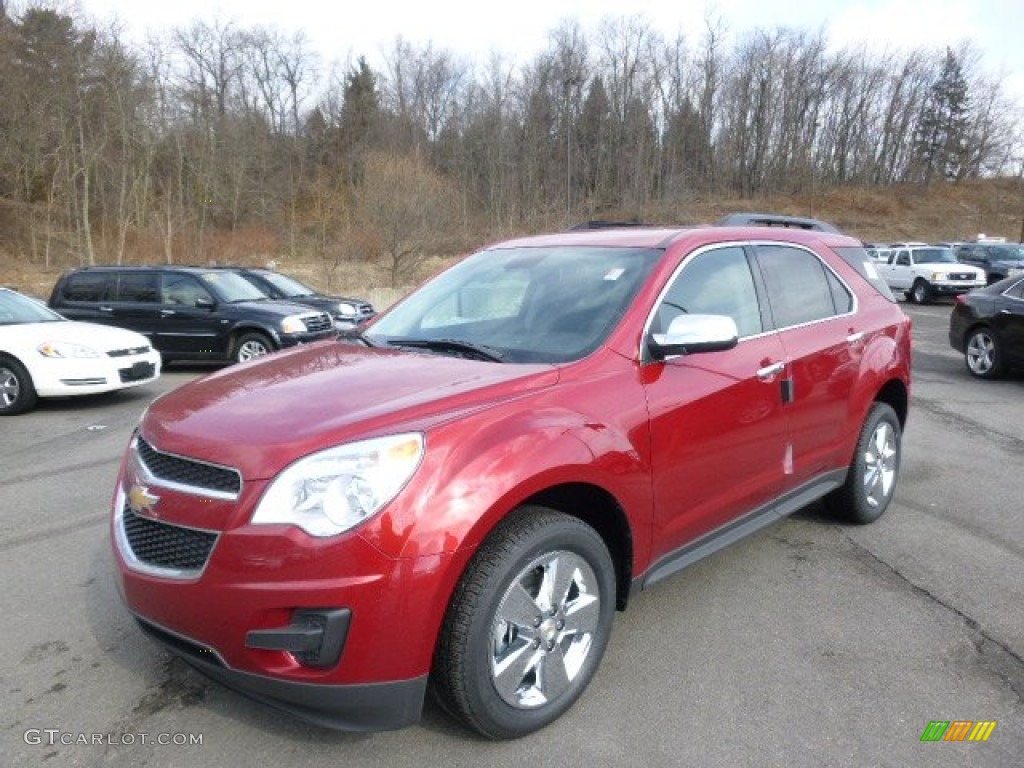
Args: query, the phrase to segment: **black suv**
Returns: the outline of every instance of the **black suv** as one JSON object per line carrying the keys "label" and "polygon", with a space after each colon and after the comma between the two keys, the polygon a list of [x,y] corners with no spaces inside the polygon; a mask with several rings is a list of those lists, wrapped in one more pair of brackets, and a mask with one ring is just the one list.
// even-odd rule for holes
{"label": "black suv", "polygon": [[327,312],[332,316],[338,328],[347,330],[373,317],[376,313],[372,305],[365,300],[354,298],[332,296],[321,294],[293,277],[269,269],[240,267],[233,269],[269,297],[305,305]]}
{"label": "black suv", "polygon": [[117,267],[86,267],[67,272],[57,280],[48,305],[68,318],[128,328],[146,335],[166,362],[175,359],[231,361],[240,362],[283,348],[334,337],[338,334],[330,315],[295,303],[271,300],[238,274],[218,268],[162,266],[121,266]]}
{"label": "black suv", "polygon": [[956,244],[954,248],[956,259],[961,262],[977,266],[985,270],[988,284],[994,283],[1007,277],[1024,271],[1024,244],[1000,242],[966,242]]}

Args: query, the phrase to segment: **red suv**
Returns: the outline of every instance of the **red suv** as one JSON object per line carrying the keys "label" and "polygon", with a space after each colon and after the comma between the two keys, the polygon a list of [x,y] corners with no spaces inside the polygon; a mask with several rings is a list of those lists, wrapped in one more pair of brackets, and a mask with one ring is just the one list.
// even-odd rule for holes
{"label": "red suv", "polygon": [[631,595],[822,497],[849,521],[869,523],[884,513],[895,491],[909,399],[910,325],[857,240],[835,232],[760,226],[710,226],[698,228],[601,228],[513,240],[488,247],[448,269],[346,340],[314,344],[215,373],[159,398],[144,415],[124,457],[113,507],[112,532],[123,598],[143,630],[210,676],[264,702],[329,727],[360,730],[396,728],[418,721],[428,689],[446,710],[488,738],[515,738],[549,724],[573,704],[597,671],[617,609],[625,609]]}

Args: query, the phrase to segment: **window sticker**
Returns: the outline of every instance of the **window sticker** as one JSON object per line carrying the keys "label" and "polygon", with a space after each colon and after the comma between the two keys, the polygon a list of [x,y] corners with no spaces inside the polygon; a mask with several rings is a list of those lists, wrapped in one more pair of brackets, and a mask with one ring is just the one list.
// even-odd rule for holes
{"label": "window sticker", "polygon": [[624,274],[625,270],[622,268],[614,268],[607,273],[602,280],[609,281],[616,281]]}
{"label": "window sticker", "polygon": [[880,278],[875,267],[875,265],[868,261],[865,261],[864,264],[866,273],[869,279],[876,280]]}

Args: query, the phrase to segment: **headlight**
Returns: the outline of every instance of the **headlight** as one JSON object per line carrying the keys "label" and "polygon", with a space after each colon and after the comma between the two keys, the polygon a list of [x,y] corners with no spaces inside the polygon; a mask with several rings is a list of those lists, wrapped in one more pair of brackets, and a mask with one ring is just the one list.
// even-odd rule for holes
{"label": "headlight", "polygon": [[101,356],[99,352],[89,347],[82,345],[69,342],[51,341],[53,342],[45,342],[37,346],[37,351],[45,357],[54,358],[97,358]]}
{"label": "headlight", "polygon": [[252,517],[252,524],[292,524],[317,537],[337,535],[355,526],[375,514],[396,496],[418,468],[424,452],[424,438],[420,433],[407,433],[348,444],[313,454],[294,463],[274,479],[260,501]]}
{"label": "headlight", "polygon": [[948,275],[940,272],[932,272],[930,279],[933,281],[943,281],[949,279]]}
{"label": "headlight", "polygon": [[349,317],[357,315],[357,310],[355,306],[347,303],[339,303],[337,309],[339,314],[343,316]]}
{"label": "headlight", "polygon": [[285,318],[282,322],[282,332],[289,334],[303,333],[307,331],[307,328],[300,315],[293,315]]}

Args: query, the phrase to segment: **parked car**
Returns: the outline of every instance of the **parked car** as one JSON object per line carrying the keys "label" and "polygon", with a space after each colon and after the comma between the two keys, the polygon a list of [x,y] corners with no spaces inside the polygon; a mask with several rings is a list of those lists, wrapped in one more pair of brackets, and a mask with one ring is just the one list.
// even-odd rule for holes
{"label": "parked car", "polygon": [[319,293],[295,278],[270,269],[256,268],[236,268],[237,272],[263,292],[266,296],[276,299],[282,299],[312,307],[329,313],[334,319],[336,327],[342,330],[350,329],[373,317],[376,313],[371,303],[361,299],[325,295]]}
{"label": "parked car", "polygon": [[241,276],[223,269],[169,266],[106,266],[75,269],[62,275],[54,286],[49,303],[50,307],[71,318],[128,328],[147,336],[166,362],[181,359],[243,362],[279,349],[335,337],[337,333],[330,315],[299,304],[271,300]]}
{"label": "parked car", "polygon": [[1024,367],[1024,274],[1017,274],[957,298],[950,318],[949,339],[952,347],[963,354],[968,371],[977,377],[989,379],[1001,377],[1012,367]]}
{"label": "parked car", "polygon": [[986,274],[986,281],[990,284],[1012,275],[1024,273],[1024,245],[1015,243],[999,242],[965,242],[956,245],[954,252],[958,261],[980,267]]}
{"label": "parked car", "polygon": [[129,331],[70,321],[50,310],[41,301],[6,288],[0,288],[0,416],[17,414],[32,410],[40,397],[60,397],[103,393],[141,385],[155,380],[160,376],[161,359],[144,337]]}
{"label": "parked car", "polygon": [[903,292],[908,300],[918,304],[924,304],[938,296],[956,296],[986,284],[984,271],[976,267],[958,263],[951,248],[921,245],[895,246],[889,255],[888,263],[875,265],[889,287],[895,292]]}
{"label": "parked car", "polygon": [[360,730],[395,728],[418,721],[428,687],[451,713],[487,738],[516,738],[553,722],[574,703],[599,668],[616,609],[626,609],[631,597],[711,553],[822,498],[845,519],[867,524],[885,513],[896,488],[909,401],[911,326],[858,240],[841,234],[776,226],[711,226],[695,228],[605,227],[511,240],[483,249],[442,273],[340,343],[292,350],[186,384],[150,406],[129,443],[116,485],[111,527],[121,595],[144,631],[215,679],[321,725]]}

